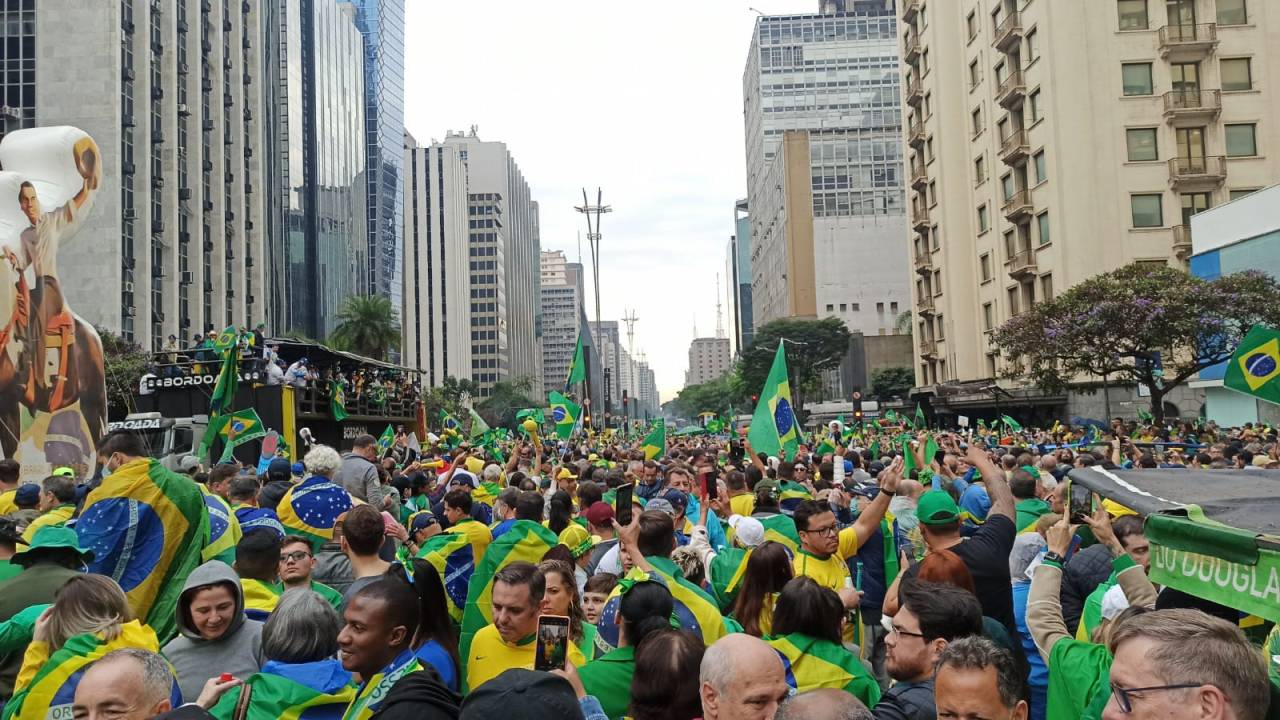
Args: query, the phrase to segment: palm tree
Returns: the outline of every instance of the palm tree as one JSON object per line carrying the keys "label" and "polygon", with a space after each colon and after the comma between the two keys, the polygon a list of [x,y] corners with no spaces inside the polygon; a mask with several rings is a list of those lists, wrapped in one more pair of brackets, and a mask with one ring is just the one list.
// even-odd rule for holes
{"label": "palm tree", "polygon": [[401,337],[400,323],[396,312],[387,298],[379,296],[352,296],[347,299],[337,316],[339,323],[329,337],[329,341],[335,348],[350,351],[376,359],[384,359],[389,348],[400,345]]}

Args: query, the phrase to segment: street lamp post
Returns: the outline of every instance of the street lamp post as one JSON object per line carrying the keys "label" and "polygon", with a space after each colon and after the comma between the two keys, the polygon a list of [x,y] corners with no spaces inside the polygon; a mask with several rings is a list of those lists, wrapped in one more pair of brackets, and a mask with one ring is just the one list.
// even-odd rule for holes
{"label": "street lamp post", "polygon": [[[602,204],[602,191],[598,186],[597,191],[597,202],[594,206],[589,203],[586,189],[583,188],[584,205],[575,207],[576,211],[586,216],[587,226],[587,237],[591,251],[596,327],[596,335],[602,332],[601,321],[599,273],[599,245],[601,237],[600,230],[600,216],[605,213],[612,212],[612,207]],[[606,418],[610,411],[607,392],[606,394],[604,411]],[[602,349],[602,343],[596,338],[597,348]],[[602,365],[606,365],[602,352],[601,357]]]}

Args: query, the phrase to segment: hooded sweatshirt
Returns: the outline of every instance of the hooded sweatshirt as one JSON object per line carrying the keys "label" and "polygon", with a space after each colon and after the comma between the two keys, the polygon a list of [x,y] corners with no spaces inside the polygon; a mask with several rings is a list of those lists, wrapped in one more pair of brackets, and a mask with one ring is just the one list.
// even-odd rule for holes
{"label": "hooded sweatshirt", "polygon": [[378,711],[373,714],[372,720],[454,720],[459,717],[459,696],[447,688],[434,668],[426,667],[422,670],[406,675],[393,685]]}
{"label": "hooded sweatshirt", "polygon": [[[239,579],[234,570],[221,561],[212,560],[196,568],[189,576],[178,599],[176,624],[180,634],[164,646],[162,652],[174,667],[184,699],[194,702],[207,680],[224,672],[230,673],[237,678],[244,679],[259,671],[263,661],[261,657],[261,643],[262,623],[246,619],[244,599]],[[233,617],[227,630],[215,641],[201,638],[191,619],[190,606],[198,588],[216,584],[225,586],[233,595],[236,605]]]}

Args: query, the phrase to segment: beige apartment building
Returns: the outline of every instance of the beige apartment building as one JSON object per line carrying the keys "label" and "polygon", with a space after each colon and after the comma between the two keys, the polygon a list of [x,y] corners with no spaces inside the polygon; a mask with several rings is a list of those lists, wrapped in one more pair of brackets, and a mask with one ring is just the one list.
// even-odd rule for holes
{"label": "beige apartment building", "polygon": [[[990,340],[991,330],[1012,316],[1097,273],[1137,261],[1184,266],[1191,250],[1190,216],[1280,181],[1280,94],[1275,83],[1280,74],[1280,2],[1248,0],[899,0],[911,245],[914,279],[915,365],[918,391],[943,406],[972,407],[999,401],[989,390],[1000,364]],[[1050,398],[1025,389],[1014,391],[1017,403],[1084,413],[1102,401],[1073,393]],[[1133,388],[1111,392],[1113,414],[1126,414]],[[1197,398],[1183,395],[1171,399],[1183,413],[1195,413]]]}

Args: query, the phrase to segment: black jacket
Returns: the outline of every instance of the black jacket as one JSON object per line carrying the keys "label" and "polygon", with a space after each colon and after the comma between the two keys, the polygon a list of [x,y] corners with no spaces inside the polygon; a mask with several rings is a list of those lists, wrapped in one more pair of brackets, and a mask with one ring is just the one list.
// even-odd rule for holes
{"label": "black jacket", "polygon": [[1063,573],[1060,595],[1063,616],[1069,632],[1074,636],[1077,630],[1081,617],[1085,600],[1100,584],[1108,580],[1113,570],[1111,553],[1104,545],[1096,544],[1078,551],[1073,555],[1065,567]]}
{"label": "black jacket", "polygon": [[918,684],[902,683],[896,684],[887,690],[872,711],[875,720],[934,720],[936,713],[934,693],[934,681],[931,677],[927,682]]}
{"label": "black jacket", "polygon": [[460,697],[447,688],[434,668],[429,666],[420,671],[408,674],[395,683],[378,711],[373,715],[371,720],[458,720]]}

